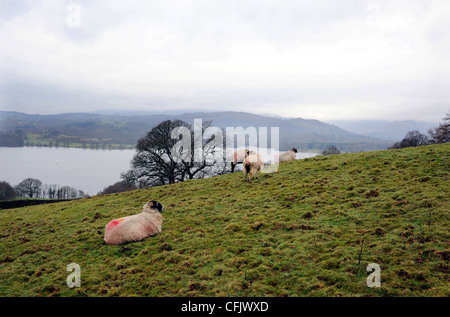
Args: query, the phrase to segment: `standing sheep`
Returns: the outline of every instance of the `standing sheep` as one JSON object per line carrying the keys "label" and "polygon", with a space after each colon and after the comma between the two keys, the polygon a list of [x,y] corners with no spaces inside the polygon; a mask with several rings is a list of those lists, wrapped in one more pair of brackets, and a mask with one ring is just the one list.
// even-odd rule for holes
{"label": "standing sheep", "polygon": [[123,244],[129,242],[142,240],[149,236],[153,236],[161,232],[162,217],[161,212],[164,211],[164,206],[156,201],[151,201],[143,205],[143,212],[139,214],[128,216],[110,221],[105,227],[105,232],[104,241],[108,244]]}
{"label": "standing sheep", "polygon": [[257,178],[257,172],[263,168],[264,166],[264,162],[260,155],[256,153],[250,153],[245,159],[243,163],[243,170],[244,176],[246,180],[250,181],[252,177]]}
{"label": "standing sheep", "polygon": [[279,163],[291,161],[296,159],[296,157],[297,149],[293,147],[288,151],[283,153],[278,156],[278,161]]}
{"label": "standing sheep", "polygon": [[233,154],[233,156],[231,164],[231,172],[233,173],[235,168],[237,164],[243,163],[245,158],[250,154],[255,152],[251,150],[245,149],[237,149]]}

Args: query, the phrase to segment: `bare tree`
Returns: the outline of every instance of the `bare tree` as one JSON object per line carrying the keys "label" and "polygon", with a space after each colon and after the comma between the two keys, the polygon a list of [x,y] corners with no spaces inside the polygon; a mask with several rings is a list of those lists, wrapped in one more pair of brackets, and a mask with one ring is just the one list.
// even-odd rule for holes
{"label": "bare tree", "polygon": [[43,193],[43,197],[46,197],[50,199],[54,199],[56,198],[57,188],[58,190],[58,185],[53,184],[49,185],[45,184],[43,187],[42,191]]}
{"label": "bare tree", "polygon": [[[123,181],[129,184],[134,184],[140,188],[167,184],[171,184],[189,179],[199,178],[204,176],[209,173],[213,173],[216,162],[209,157],[220,150],[215,141],[223,141],[215,134],[209,133],[203,140],[204,134],[211,126],[211,121],[202,122],[201,127],[192,127],[184,121],[178,120],[168,120],[162,122],[148,132],[146,136],[138,141],[136,148],[136,153],[131,162],[131,169],[121,175]],[[189,138],[187,142],[178,142],[185,138]],[[180,143],[184,145],[178,146]]]}
{"label": "bare tree", "polygon": [[190,127],[186,123],[180,120],[167,120],[162,122],[155,127],[143,138],[139,139],[136,148],[136,153],[133,158],[131,163],[132,169],[121,175],[123,180],[127,183],[134,183],[141,187],[167,184],[172,184],[183,179],[183,175],[171,151],[176,142],[171,136],[172,130],[181,126]]}
{"label": "bare tree", "polygon": [[16,197],[16,193],[12,186],[8,183],[4,181],[1,181],[0,184],[0,200],[10,200]]}
{"label": "bare tree", "polygon": [[137,186],[134,184],[128,184],[122,181],[118,182],[116,182],[116,183],[105,188],[97,194],[100,195],[104,195],[114,193],[124,192],[132,190],[137,189]]}
{"label": "bare tree", "polygon": [[76,199],[78,196],[78,190],[75,188],[68,186],[61,186],[63,187],[59,187],[57,191],[57,198],[60,199]]}
{"label": "bare tree", "polygon": [[450,112],[446,114],[447,115],[443,118],[444,122],[440,123],[438,127],[430,129],[428,132],[430,136],[430,142],[435,144],[444,143],[450,142]]}
{"label": "bare tree", "polygon": [[183,179],[192,179],[221,174],[225,165],[223,163],[224,154],[223,150],[224,146],[224,132],[216,127],[212,127],[212,121],[202,121],[202,125],[190,130],[191,138],[191,146],[184,160],[182,160],[182,169]]}
{"label": "bare tree", "polygon": [[324,149],[321,153],[323,155],[337,155],[341,154],[340,150],[335,146],[328,146],[328,147]]}
{"label": "bare tree", "polygon": [[23,197],[27,197],[27,196],[31,198],[40,196],[42,187],[42,183],[40,180],[32,178],[27,178],[14,187],[16,193]]}
{"label": "bare tree", "polygon": [[84,198],[89,196],[83,191],[81,190],[78,190],[77,193],[77,198]]}
{"label": "bare tree", "polygon": [[50,199],[73,199],[86,197],[86,195],[82,190],[78,190],[75,188],[68,186],[62,186],[54,184],[50,184],[52,185],[44,185],[42,191],[42,197],[46,197]]}
{"label": "bare tree", "polygon": [[421,133],[417,130],[413,130],[408,132],[403,139],[399,142],[394,143],[392,147],[388,148],[391,149],[397,149],[409,147],[415,147],[420,146],[427,145],[430,143],[426,135]]}

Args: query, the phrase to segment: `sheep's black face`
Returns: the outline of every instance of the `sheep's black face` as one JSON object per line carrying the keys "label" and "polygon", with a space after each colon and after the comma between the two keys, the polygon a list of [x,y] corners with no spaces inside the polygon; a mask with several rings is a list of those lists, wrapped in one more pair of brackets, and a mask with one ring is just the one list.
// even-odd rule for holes
{"label": "sheep's black face", "polygon": [[163,212],[164,210],[164,206],[158,202],[156,201],[152,201],[149,203],[149,207],[153,209],[160,211],[158,212]]}
{"label": "sheep's black face", "polygon": [[292,148],[292,150],[296,153],[297,153],[297,149],[296,148]]}

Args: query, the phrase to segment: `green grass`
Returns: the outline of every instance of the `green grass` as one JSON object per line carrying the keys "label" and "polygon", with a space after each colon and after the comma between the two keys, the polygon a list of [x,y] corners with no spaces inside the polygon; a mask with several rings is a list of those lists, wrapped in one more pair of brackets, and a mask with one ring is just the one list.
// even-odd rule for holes
{"label": "green grass", "polygon": [[[0,211],[0,296],[449,296],[449,190],[450,144],[397,150],[381,151],[312,158],[281,164],[278,173],[264,174],[250,184],[245,183],[242,172],[206,179],[67,202]],[[166,206],[162,233],[146,240],[121,246],[111,246],[103,243],[104,225],[114,218],[140,212],[143,204],[150,200],[157,200]],[[81,288],[70,288],[66,285],[67,265],[74,262],[81,266]],[[381,288],[369,288],[366,284],[368,263],[378,263],[381,267]]]}

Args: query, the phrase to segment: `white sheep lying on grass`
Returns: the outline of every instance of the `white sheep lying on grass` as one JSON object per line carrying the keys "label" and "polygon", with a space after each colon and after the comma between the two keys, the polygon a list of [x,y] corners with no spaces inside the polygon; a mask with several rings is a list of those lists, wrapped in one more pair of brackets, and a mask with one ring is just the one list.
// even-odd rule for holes
{"label": "white sheep lying on grass", "polygon": [[259,170],[261,170],[264,166],[264,162],[260,155],[256,153],[250,153],[245,159],[243,163],[243,170],[244,176],[246,180],[250,181],[252,177],[257,178],[257,174]]}
{"label": "white sheep lying on grass", "polygon": [[296,159],[296,157],[297,149],[293,147],[289,151],[282,153],[278,156],[278,161],[279,163],[291,161]]}
{"label": "white sheep lying on grass", "polygon": [[162,217],[161,212],[164,211],[164,206],[156,201],[147,202],[143,207],[143,212],[139,214],[128,216],[110,221],[105,227],[105,232],[104,241],[108,244],[123,244],[129,242],[142,240],[149,236],[153,236],[161,232]]}

